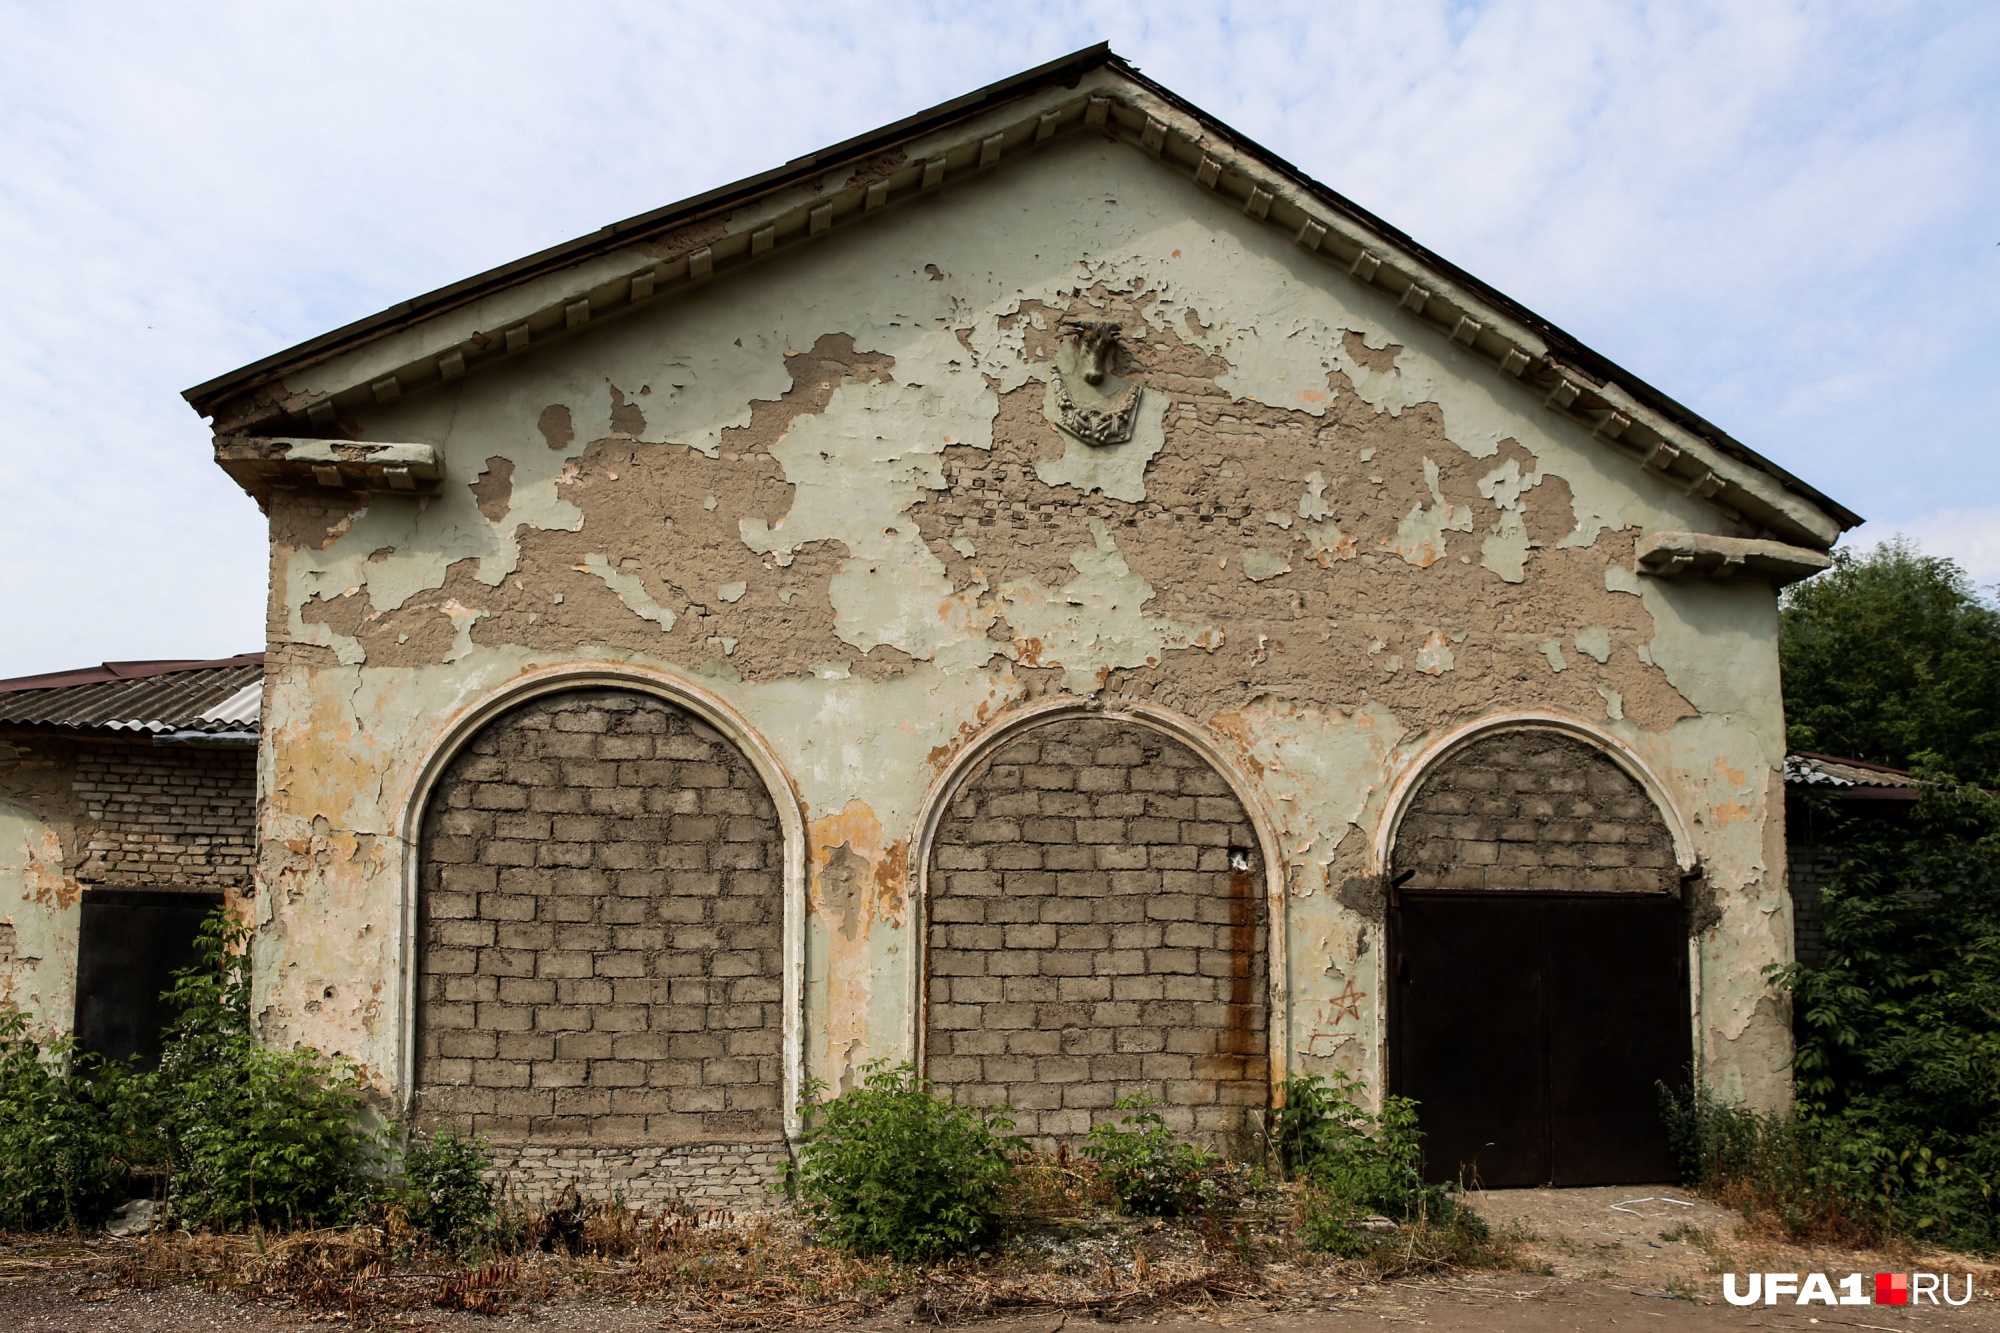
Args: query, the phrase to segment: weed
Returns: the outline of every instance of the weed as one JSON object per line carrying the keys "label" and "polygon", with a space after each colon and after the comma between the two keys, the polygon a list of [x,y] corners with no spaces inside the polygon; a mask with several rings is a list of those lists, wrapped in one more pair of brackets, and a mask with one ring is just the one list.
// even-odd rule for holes
{"label": "weed", "polygon": [[325,1058],[310,1048],[278,1049],[259,1042],[250,1019],[251,972],[247,949],[250,931],[219,909],[204,921],[196,941],[203,965],[179,972],[169,997],[180,1013],[167,1035],[160,1069],[149,1079],[158,1149],[170,1171],[168,1202],[182,1224],[230,1229],[255,1225],[287,1227],[348,1220],[364,1210],[367,1171],[380,1147],[382,1134],[366,1125],[367,1104],[360,1070],[350,1062]]}
{"label": "weed", "polygon": [[796,1166],[787,1181],[829,1244],[859,1255],[887,1254],[906,1260],[928,1260],[979,1249],[996,1231],[1001,1193],[1011,1173],[1006,1134],[1013,1123],[980,1109],[958,1106],[932,1092],[910,1063],[892,1068],[880,1060],[865,1066],[862,1086],[821,1102],[824,1085],[809,1084],[800,1109],[803,1127]]}
{"label": "weed", "polygon": [[1459,1231],[1472,1243],[1483,1244],[1488,1238],[1484,1223],[1460,1208],[1447,1188],[1424,1183],[1416,1102],[1406,1098],[1384,1097],[1380,1111],[1371,1115],[1358,1104],[1359,1081],[1342,1073],[1296,1077],[1285,1083],[1282,1105],[1272,1113],[1272,1139],[1285,1172],[1306,1182],[1299,1213],[1300,1232],[1315,1249],[1357,1258],[1374,1248],[1365,1221],[1372,1213],[1403,1224],[1419,1223],[1452,1232],[1448,1247],[1458,1245]]}
{"label": "weed", "polygon": [[68,1037],[43,1045],[31,1033],[22,1013],[0,1013],[0,1229],[80,1228],[97,1225],[124,1196],[129,1170],[129,1126],[135,1121],[134,1100],[140,1086],[128,1070],[77,1051]]}
{"label": "weed", "polygon": [[484,1139],[464,1137],[448,1129],[426,1136],[413,1136],[404,1153],[401,1187],[393,1194],[410,1226],[441,1248],[465,1252],[492,1241],[497,1226],[496,1187],[487,1174],[490,1163]]}
{"label": "weed", "polygon": [[1157,1100],[1142,1092],[1119,1099],[1114,1108],[1128,1113],[1115,1125],[1097,1125],[1088,1133],[1082,1154],[1097,1164],[1100,1179],[1127,1212],[1148,1216],[1172,1217],[1203,1212],[1215,1199],[1218,1190],[1206,1174],[1218,1159],[1204,1148],[1178,1140],[1154,1106]]}

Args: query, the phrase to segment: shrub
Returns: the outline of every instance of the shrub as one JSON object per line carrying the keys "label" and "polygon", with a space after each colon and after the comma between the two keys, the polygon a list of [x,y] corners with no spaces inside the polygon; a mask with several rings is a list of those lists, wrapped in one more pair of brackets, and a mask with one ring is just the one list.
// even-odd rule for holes
{"label": "shrub", "polygon": [[413,1136],[404,1153],[402,1182],[396,1198],[409,1224],[440,1247],[462,1251],[475,1248],[493,1238],[497,1223],[496,1186],[487,1174],[490,1163],[485,1140],[444,1130],[430,1136]]}
{"label": "shrub", "polygon": [[1271,1113],[1272,1141],[1286,1175],[1305,1180],[1299,1227],[1311,1246],[1351,1256],[1365,1252],[1369,1245],[1357,1227],[1368,1214],[1379,1214],[1395,1222],[1463,1228],[1473,1240],[1483,1240],[1485,1229],[1476,1217],[1460,1208],[1448,1189],[1423,1181],[1421,1137],[1414,1100],[1386,1096],[1378,1113],[1371,1115],[1358,1104],[1359,1081],[1345,1074],[1299,1076],[1285,1082],[1283,1104]]}
{"label": "shrub", "polygon": [[1098,1164],[1100,1182],[1110,1189],[1126,1212],[1151,1216],[1179,1216],[1203,1211],[1213,1202],[1215,1189],[1206,1173],[1216,1160],[1212,1152],[1178,1140],[1155,1109],[1156,1099],[1142,1093],[1120,1098],[1115,1109],[1128,1112],[1117,1125],[1098,1125],[1088,1133],[1082,1154]]}
{"label": "shrub", "polygon": [[801,1107],[803,1130],[790,1184],[829,1244],[858,1254],[887,1254],[903,1260],[928,1260],[977,1249],[996,1232],[1001,1189],[1009,1177],[1008,1139],[1001,1137],[1013,1124],[980,1109],[957,1106],[933,1093],[911,1063],[889,1068],[884,1060],[865,1065],[862,1085],[824,1102],[818,1099],[825,1085],[809,1083]]}
{"label": "shrub", "polygon": [[205,921],[197,938],[203,965],[177,973],[170,997],[180,1013],[167,1035],[161,1066],[154,1078],[158,1148],[170,1170],[169,1205],[182,1224],[223,1229],[342,1222],[357,1214],[365,1199],[365,1172],[379,1148],[381,1135],[368,1127],[365,1085],[353,1062],[327,1059],[312,1049],[277,1050],[258,1043],[250,1022],[249,932],[219,909]]}
{"label": "shrub", "polygon": [[76,1051],[67,1037],[45,1046],[30,1033],[25,1015],[13,1010],[0,1016],[0,1228],[30,1230],[57,1227],[76,1229],[98,1225],[124,1197],[129,1170],[128,1133],[140,1084],[125,1068]]}
{"label": "shrub", "polygon": [[1686,1096],[1666,1095],[1664,1109],[1671,1141],[1689,1179],[1706,1194],[1743,1212],[1747,1220],[1801,1240],[1864,1245],[1879,1242],[1895,1229],[1897,1154],[1876,1137],[1836,1119],[1817,1119],[1808,1114],[1760,1114],[1744,1107],[1724,1105],[1704,1088]]}

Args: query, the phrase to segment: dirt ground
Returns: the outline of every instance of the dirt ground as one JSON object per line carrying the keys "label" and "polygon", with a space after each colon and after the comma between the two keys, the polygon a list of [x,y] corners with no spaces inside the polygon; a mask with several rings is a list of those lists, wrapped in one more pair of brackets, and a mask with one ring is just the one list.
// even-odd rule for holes
{"label": "dirt ground", "polygon": [[[1310,1291],[1285,1302],[1234,1301],[1131,1322],[1166,1333],[1244,1326],[1266,1333],[1321,1333],[1365,1327],[1414,1326],[1437,1330],[1598,1330],[1869,1329],[2000,1330],[2000,1271],[1949,1257],[1799,1249],[1742,1234],[1737,1214],[1674,1190],[1614,1189],[1496,1191],[1474,1196],[1475,1209],[1514,1244],[1515,1266],[1445,1277]],[[81,1284],[63,1255],[0,1258],[0,1330],[11,1333],[198,1333],[208,1330],[289,1333],[347,1323],[345,1314],[294,1310],[189,1286],[134,1290]],[[1877,1271],[1977,1273],[1975,1299],[1962,1308],[1765,1305],[1737,1309],[1722,1300],[1722,1272],[1823,1272],[1836,1283],[1849,1273],[1863,1273],[1870,1292]],[[438,1311],[402,1315],[380,1326],[452,1333],[508,1333],[519,1328],[629,1333],[672,1327],[665,1310],[643,1306],[563,1302],[491,1316]],[[991,1333],[1054,1333],[1099,1326],[1093,1318],[1051,1313],[982,1324]],[[892,1308],[847,1327],[879,1333],[920,1324],[907,1309]]]}

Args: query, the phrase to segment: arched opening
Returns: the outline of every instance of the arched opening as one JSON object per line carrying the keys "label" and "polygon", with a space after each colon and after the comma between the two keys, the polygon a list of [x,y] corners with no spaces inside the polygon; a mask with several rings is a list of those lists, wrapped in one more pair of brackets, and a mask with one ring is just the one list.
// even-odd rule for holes
{"label": "arched opening", "polygon": [[526,1184],[557,1185],[573,1178],[643,1203],[681,1196],[717,1201],[755,1198],[784,1156],[784,833],[769,791],[741,750],[690,711],[650,692],[598,686],[539,695],[488,720],[445,764],[425,799],[417,849],[415,1123],[449,1124],[490,1137],[498,1163]]}
{"label": "arched opening", "polygon": [[1658,1085],[1680,1086],[1691,1056],[1686,936],[1674,839],[1661,809],[1631,773],[1583,737],[1551,728],[1521,727],[1488,732],[1450,750],[1422,774],[1403,811],[1391,852],[1390,1090],[1418,1100],[1429,1176],[1434,1180],[1475,1179],[1486,1186],[1620,1184],[1672,1180],[1675,1170],[1659,1108]]}
{"label": "arched opening", "polygon": [[1226,779],[1194,749],[1156,728],[1128,718],[1061,716],[1004,738],[969,770],[938,817],[927,875],[925,1059],[927,1077],[960,1103],[1006,1107],[1019,1132],[1046,1145],[1117,1120],[1116,1099],[1141,1092],[1156,1098],[1170,1126],[1225,1148],[1269,1098],[1268,913],[1261,851],[1249,818]]}

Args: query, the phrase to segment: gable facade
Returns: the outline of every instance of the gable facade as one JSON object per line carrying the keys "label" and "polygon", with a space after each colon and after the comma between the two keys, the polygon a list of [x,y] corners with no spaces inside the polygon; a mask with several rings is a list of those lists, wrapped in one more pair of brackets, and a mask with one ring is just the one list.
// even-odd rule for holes
{"label": "gable facade", "polygon": [[1151,1093],[1180,1127],[1228,1144],[1292,1074],[1345,1070],[1380,1088],[1389,1069],[1392,927],[1399,894],[1443,888],[1665,895],[1684,904],[1688,1050],[1712,1088],[1763,1107],[1787,1095],[1788,1017],[1762,970],[1789,957],[1775,583],[1809,570],[1849,515],[1634,391],[1584,373],[1476,290],[1383,277],[1424,258],[1385,239],[1345,260],[1351,222],[1254,162],[1120,66],[1101,62],[690,228],[605,251],[208,396],[220,457],[271,516],[271,601],[260,784],[258,978],[267,1037],[350,1053],[419,1117],[470,1119],[531,1177],[597,1173],[629,1193],[746,1200],[779,1159],[804,1080],[851,1087],[873,1060],[915,1060],[951,1096],[1010,1108],[1026,1133],[1052,1143],[1103,1121],[1120,1095]]}

